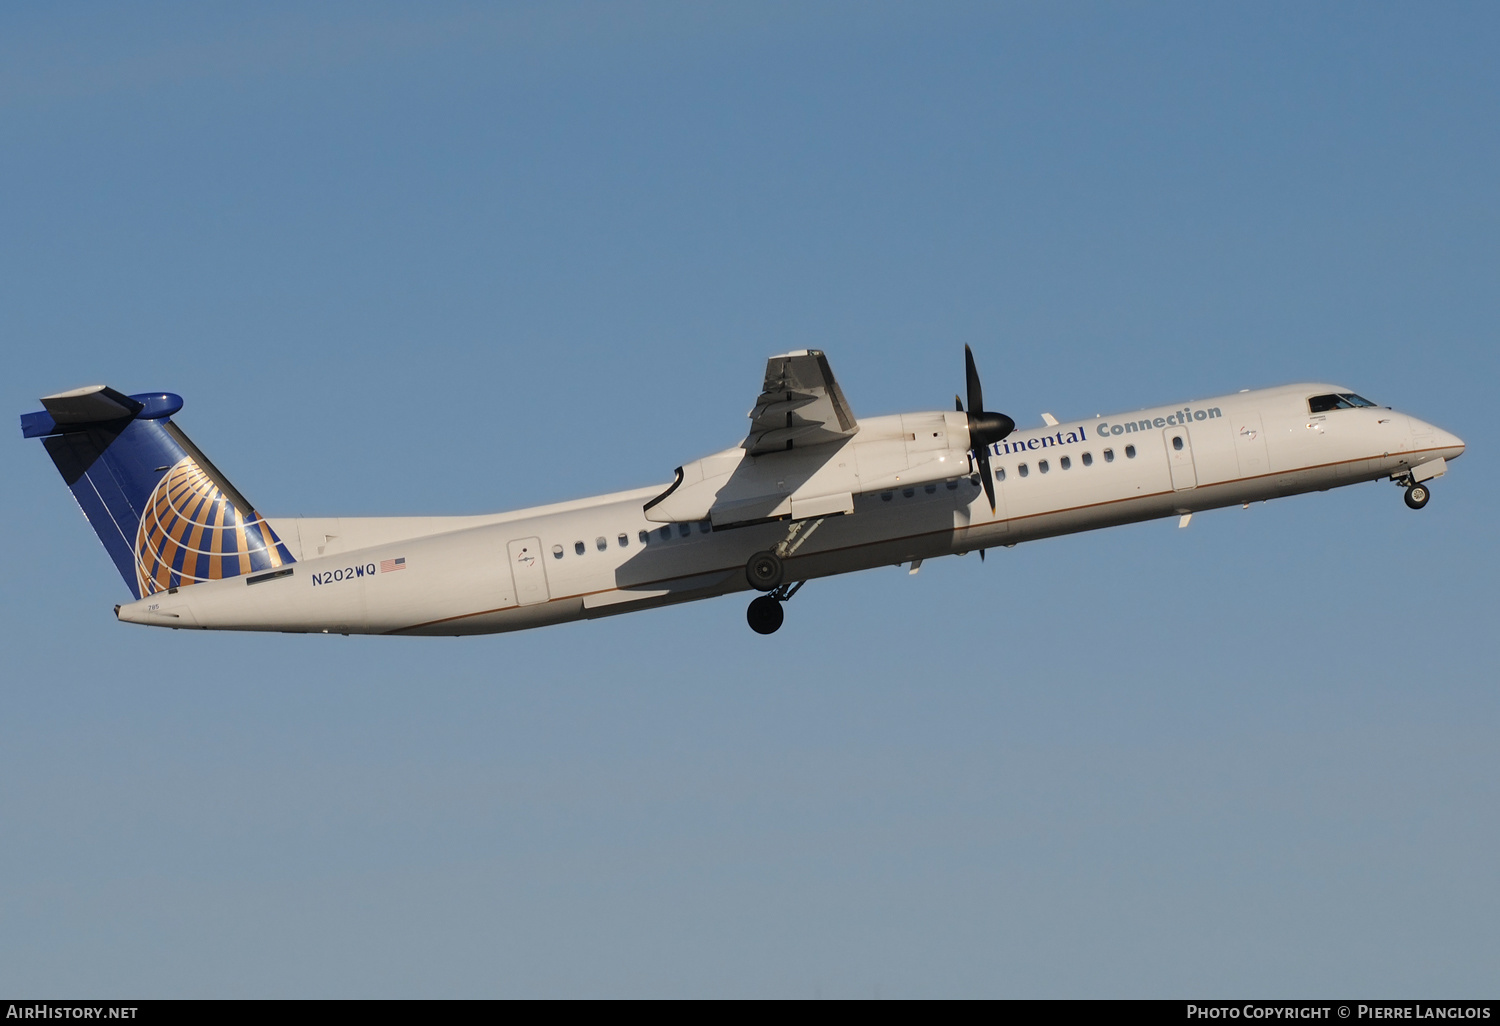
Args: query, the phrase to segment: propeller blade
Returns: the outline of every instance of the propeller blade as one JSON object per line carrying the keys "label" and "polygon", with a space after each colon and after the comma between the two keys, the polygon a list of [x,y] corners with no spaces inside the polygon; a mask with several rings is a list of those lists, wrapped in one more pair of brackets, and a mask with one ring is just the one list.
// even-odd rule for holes
{"label": "propeller blade", "polygon": [[997,510],[997,505],[994,482],[989,460],[988,446],[974,449],[975,460],[978,465],[982,484],[993,515]]}
{"label": "propeller blade", "polygon": [[981,413],[984,409],[982,394],[982,387],[973,355],[970,348],[966,343],[965,347],[966,359],[966,374],[968,411],[973,414]]}
{"label": "propeller blade", "polygon": [[[985,411],[983,405],[982,387],[971,348],[965,344],[967,395],[968,399],[967,422],[970,444],[970,473],[977,466],[983,488],[990,505],[992,514],[997,513],[997,502],[994,482],[990,466],[990,446],[1010,434],[1015,429],[1014,421],[1007,415]],[[964,412],[964,406],[959,397],[955,395],[955,407],[958,412]]]}
{"label": "propeller blade", "polygon": [[965,345],[968,398],[967,420],[972,448],[977,450],[1001,440],[1014,430],[1014,421],[1006,415],[984,410],[981,384],[971,348]]}

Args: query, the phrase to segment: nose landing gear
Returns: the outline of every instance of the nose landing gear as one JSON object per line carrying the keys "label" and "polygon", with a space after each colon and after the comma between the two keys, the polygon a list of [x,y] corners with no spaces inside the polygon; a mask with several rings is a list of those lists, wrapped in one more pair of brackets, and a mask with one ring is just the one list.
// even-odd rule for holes
{"label": "nose landing gear", "polygon": [[1392,479],[1396,484],[1405,488],[1404,497],[1405,505],[1414,510],[1419,510],[1426,506],[1430,498],[1430,490],[1425,478],[1421,480],[1416,480],[1410,471],[1401,476],[1392,475]]}
{"label": "nose landing gear", "polygon": [[784,611],[781,605],[790,599],[805,583],[800,581],[793,584],[780,586],[771,591],[752,600],[747,610],[747,621],[752,630],[759,634],[768,635],[777,632],[784,620]]}
{"label": "nose landing gear", "polygon": [[1391,480],[1405,488],[1404,500],[1406,505],[1413,510],[1419,510],[1426,506],[1430,498],[1429,480],[1443,475],[1446,467],[1445,460],[1440,457],[1422,464],[1402,470],[1391,475]]}

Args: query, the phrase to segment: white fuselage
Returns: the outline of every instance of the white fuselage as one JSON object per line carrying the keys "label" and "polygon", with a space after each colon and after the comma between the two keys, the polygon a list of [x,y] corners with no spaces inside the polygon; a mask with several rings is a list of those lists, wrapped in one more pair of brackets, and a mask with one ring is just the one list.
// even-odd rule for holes
{"label": "white fuselage", "polygon": [[[303,632],[444,635],[497,633],[749,590],[744,567],[751,555],[785,541],[795,521],[803,524],[785,559],[787,581],[798,581],[1390,477],[1463,453],[1461,440],[1409,415],[1378,407],[1309,413],[1308,395],[1348,390],[1322,384],[1301,384],[1023,430],[990,447],[998,504],[994,514],[964,459],[951,459],[949,476],[855,494],[851,514],[714,529],[709,520],[665,524],[649,519],[642,506],[663,493],[664,485],[502,514],[466,517],[269,519],[298,562],[278,572],[195,584],[119,606],[121,620],[172,627]],[[914,424],[939,424],[952,416],[939,413],[868,418],[852,440],[915,437]],[[714,458],[751,460],[736,449]]]}

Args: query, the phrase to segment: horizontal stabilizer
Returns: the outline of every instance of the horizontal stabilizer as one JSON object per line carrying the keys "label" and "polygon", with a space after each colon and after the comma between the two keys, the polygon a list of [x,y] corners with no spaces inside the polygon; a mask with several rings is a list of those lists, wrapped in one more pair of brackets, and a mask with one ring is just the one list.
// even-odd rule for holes
{"label": "horizontal stabilizer", "polygon": [[94,385],[41,398],[45,410],[21,415],[23,436],[27,438],[42,437],[92,425],[127,422],[132,419],[152,420],[166,418],[180,409],[183,403],[181,397],[171,393],[152,393],[127,396],[105,385]]}
{"label": "horizontal stabilizer", "polygon": [[103,385],[95,385],[43,397],[41,403],[57,425],[82,424],[132,418],[142,409],[144,404]]}

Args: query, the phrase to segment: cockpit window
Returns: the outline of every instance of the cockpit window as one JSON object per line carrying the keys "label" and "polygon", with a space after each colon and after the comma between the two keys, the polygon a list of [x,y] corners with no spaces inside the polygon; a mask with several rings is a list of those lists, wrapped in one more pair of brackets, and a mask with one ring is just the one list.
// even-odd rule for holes
{"label": "cockpit window", "polygon": [[1356,394],[1349,393],[1314,396],[1309,399],[1310,413],[1321,413],[1337,409],[1345,409],[1367,407],[1374,408],[1376,404]]}

